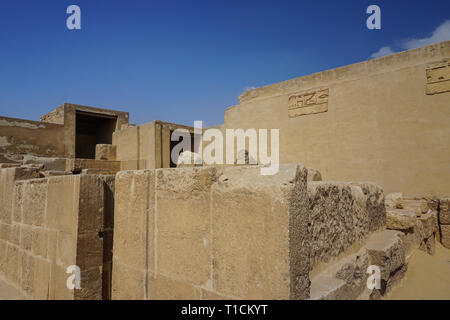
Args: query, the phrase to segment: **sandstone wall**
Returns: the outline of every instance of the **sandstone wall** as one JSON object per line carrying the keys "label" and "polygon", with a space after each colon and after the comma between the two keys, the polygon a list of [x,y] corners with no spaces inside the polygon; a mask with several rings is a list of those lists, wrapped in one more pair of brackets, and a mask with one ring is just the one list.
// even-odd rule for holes
{"label": "sandstone wall", "polygon": [[[445,196],[450,188],[450,146],[448,142],[450,135],[448,120],[450,116],[450,67],[448,63],[450,56],[450,41],[438,44],[286,81],[249,91],[240,97],[240,105],[226,109],[224,128],[280,128],[280,163],[301,163],[319,170],[325,180],[346,181],[374,181],[388,193],[402,191],[407,195],[430,194]],[[297,110],[303,110],[310,114],[298,115]],[[436,80],[436,72],[440,72],[442,79]],[[292,109],[301,105],[303,100],[305,108]]]}
{"label": "sandstone wall", "polygon": [[116,178],[115,217],[112,299],[203,299],[226,298],[293,299],[309,297],[309,245],[307,195],[306,189],[307,169],[300,165],[283,165],[276,176],[260,176],[260,167],[241,167],[229,168],[220,173],[212,167],[185,168],[119,172]]}
{"label": "sandstone wall", "polygon": [[[0,249],[0,277],[13,285],[22,292],[24,297],[32,299],[100,299],[109,295],[101,290],[108,285],[111,269],[111,254],[112,242],[112,226],[111,188],[113,188],[113,177],[102,177],[91,175],[75,175],[18,181],[24,178],[34,178],[33,174],[24,175],[24,168],[0,169],[1,204],[2,202]],[[69,290],[66,285],[68,277],[72,275],[65,272],[70,265],[78,265],[81,270],[81,290]]]}

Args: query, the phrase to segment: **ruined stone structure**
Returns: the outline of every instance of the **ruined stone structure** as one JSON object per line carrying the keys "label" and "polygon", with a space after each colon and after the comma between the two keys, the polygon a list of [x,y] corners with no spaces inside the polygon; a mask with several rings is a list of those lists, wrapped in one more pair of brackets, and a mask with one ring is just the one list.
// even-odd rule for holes
{"label": "ruined stone structure", "polygon": [[[277,175],[260,175],[260,165],[247,165],[252,157],[246,151],[236,155],[246,165],[217,166],[177,166],[170,157],[174,144],[170,138],[174,129],[185,129],[194,137],[194,128],[158,121],[136,126],[129,124],[128,113],[66,103],[36,121],[0,117],[0,281],[12,287],[20,298],[35,299],[375,299],[385,296],[402,278],[413,250],[422,250],[433,256],[437,241],[450,250],[450,153],[448,120],[450,115],[450,41],[251,90],[242,95],[238,106],[227,109],[224,124],[216,127],[224,132],[227,128],[280,128],[280,166]],[[381,289],[367,289],[367,267],[377,265],[381,272]],[[80,267],[81,287],[70,288],[68,279],[74,266]]]}

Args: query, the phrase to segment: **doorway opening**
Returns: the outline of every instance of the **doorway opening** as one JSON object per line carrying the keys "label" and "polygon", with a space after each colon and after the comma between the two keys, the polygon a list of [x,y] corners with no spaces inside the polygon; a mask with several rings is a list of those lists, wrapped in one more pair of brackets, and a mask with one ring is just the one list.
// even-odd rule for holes
{"label": "doorway opening", "polygon": [[95,159],[95,149],[97,144],[112,144],[112,135],[116,128],[117,124],[117,116],[112,116],[76,111],[76,120],[75,143],[75,154],[76,158],[89,159]]}

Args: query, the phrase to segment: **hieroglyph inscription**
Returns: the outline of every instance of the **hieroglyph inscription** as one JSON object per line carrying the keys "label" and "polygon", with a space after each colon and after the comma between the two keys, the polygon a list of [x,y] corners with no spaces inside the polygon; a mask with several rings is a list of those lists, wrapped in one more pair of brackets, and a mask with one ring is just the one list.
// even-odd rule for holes
{"label": "hieroglyph inscription", "polygon": [[311,114],[326,112],[328,109],[328,105],[329,89],[322,89],[315,91],[294,95],[289,97],[288,104],[288,114],[290,118]]}
{"label": "hieroglyph inscription", "polygon": [[430,95],[447,92],[450,92],[450,61],[447,60],[429,65],[426,71],[427,82],[426,89],[426,94]]}

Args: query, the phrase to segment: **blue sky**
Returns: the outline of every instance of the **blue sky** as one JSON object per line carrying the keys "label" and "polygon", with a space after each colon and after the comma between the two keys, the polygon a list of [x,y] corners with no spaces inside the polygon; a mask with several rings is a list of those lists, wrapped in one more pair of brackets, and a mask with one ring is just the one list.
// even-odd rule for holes
{"label": "blue sky", "polygon": [[[247,88],[258,87],[328,69],[362,61],[381,54],[400,51],[419,45],[450,39],[450,9],[450,0],[408,1],[404,0],[374,1],[357,0],[271,1],[218,1],[70,0],[2,0],[0,8],[0,115],[37,120],[42,115],[65,102],[129,111],[133,123],[142,124],[156,119],[191,125],[196,120],[203,120],[208,126],[222,123],[225,109],[238,103],[238,97]],[[366,9],[371,3],[381,7],[381,30],[367,30],[366,25]],[[81,9],[81,30],[68,30],[66,26],[66,7],[76,3]]]}

